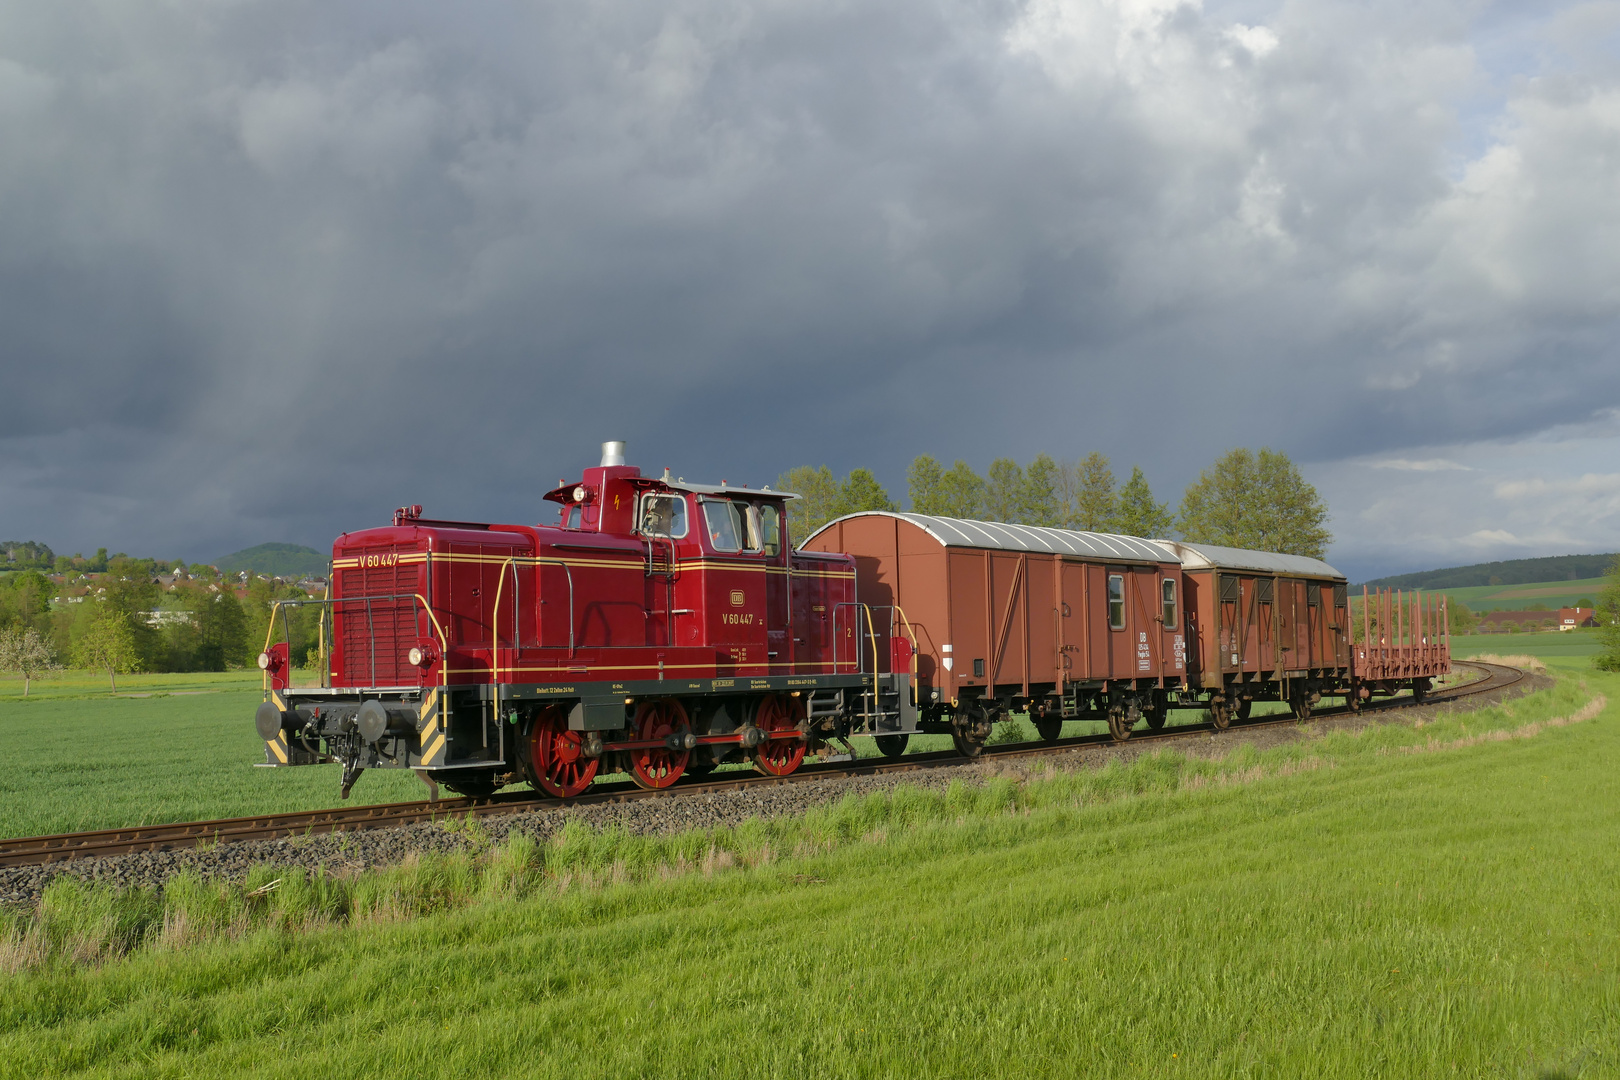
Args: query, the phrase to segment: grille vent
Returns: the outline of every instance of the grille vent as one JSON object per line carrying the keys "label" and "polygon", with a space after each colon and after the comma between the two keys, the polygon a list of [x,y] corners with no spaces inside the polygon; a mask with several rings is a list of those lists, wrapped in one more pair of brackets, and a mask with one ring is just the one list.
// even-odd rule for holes
{"label": "grille vent", "polygon": [[[409,595],[422,593],[421,580],[424,563],[346,568],[337,572],[338,593],[343,601],[336,605],[337,636],[342,649],[341,676],[347,686],[396,686],[416,684],[420,673],[408,663],[407,654],[422,634],[418,624],[422,619],[420,606]],[[389,547],[368,549],[359,554],[415,554],[415,548],[400,549]],[[402,599],[366,599],[372,597],[389,597],[405,593]]]}

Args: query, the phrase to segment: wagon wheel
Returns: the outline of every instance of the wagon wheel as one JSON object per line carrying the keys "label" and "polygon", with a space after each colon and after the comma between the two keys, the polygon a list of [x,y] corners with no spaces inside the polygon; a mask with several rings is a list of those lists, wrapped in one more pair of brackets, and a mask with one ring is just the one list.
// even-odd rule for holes
{"label": "wagon wheel", "polygon": [[1252,699],[1246,698],[1240,698],[1234,703],[1233,710],[1233,719],[1240,721],[1244,721],[1249,719],[1253,703]]}
{"label": "wagon wheel", "polygon": [[1229,730],[1233,714],[1232,705],[1222,697],[1218,696],[1210,700],[1208,709],[1210,721],[1217,732]]}
{"label": "wagon wheel", "polygon": [[984,711],[976,707],[970,707],[959,710],[953,717],[951,722],[953,743],[958,753],[966,758],[973,759],[981,756],[991,728],[992,722]]}
{"label": "wagon wheel", "polygon": [[901,734],[882,735],[876,736],[874,740],[879,751],[886,757],[892,759],[897,759],[904,755],[909,743],[909,733],[899,733]]}
{"label": "wagon wheel", "polygon": [[982,755],[984,747],[983,741],[976,741],[971,737],[953,731],[952,737],[955,748],[960,755],[966,758],[975,759]]}
{"label": "wagon wheel", "polygon": [[1049,744],[1055,742],[1060,738],[1063,721],[1060,714],[1054,715],[1043,713],[1033,716],[1033,722],[1041,739]]}
{"label": "wagon wheel", "polygon": [[1110,733],[1115,740],[1122,742],[1128,740],[1137,720],[1141,715],[1140,710],[1134,706],[1120,702],[1110,704],[1107,713],[1107,720]]}
{"label": "wagon wheel", "polygon": [[[671,750],[667,744],[656,747],[637,749],[629,752],[631,778],[640,788],[657,790],[671,786],[681,777],[691,756],[690,749]],[[684,709],[677,699],[665,698],[641,703],[635,721],[635,740],[640,741],[658,740],[662,743],[671,735],[686,735],[690,733],[690,722]]]}
{"label": "wagon wheel", "polygon": [[1153,696],[1152,705],[1142,713],[1150,730],[1159,731],[1163,729],[1167,722],[1169,708],[1167,696],[1162,692],[1155,692]]}
{"label": "wagon wheel", "polygon": [[[770,775],[786,776],[797,769],[805,757],[807,745],[803,738],[795,737],[787,739],[766,739],[753,751],[753,762],[757,771]],[[805,707],[802,699],[783,694],[766,696],[761,702],[755,717],[755,724],[763,733],[794,730],[805,717]]]}
{"label": "wagon wheel", "polygon": [[1431,687],[1431,680],[1425,676],[1412,679],[1412,695],[1415,702],[1421,704],[1427,700]]}
{"label": "wagon wheel", "polygon": [[556,797],[569,798],[580,795],[591,786],[600,764],[600,758],[585,756],[583,733],[569,730],[565,710],[554,705],[538,714],[531,724],[523,766],[532,785]]}
{"label": "wagon wheel", "polygon": [[1303,721],[1310,720],[1312,713],[1312,706],[1308,693],[1297,691],[1289,694],[1289,704],[1292,715],[1298,720]]}

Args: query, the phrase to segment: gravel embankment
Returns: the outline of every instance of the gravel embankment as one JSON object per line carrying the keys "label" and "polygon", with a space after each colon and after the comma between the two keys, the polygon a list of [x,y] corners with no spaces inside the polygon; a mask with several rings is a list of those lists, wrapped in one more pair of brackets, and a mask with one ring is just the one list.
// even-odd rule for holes
{"label": "gravel embankment", "polygon": [[[1167,744],[1134,742],[1121,745],[1092,745],[1073,753],[938,767],[886,775],[842,777],[699,795],[672,795],[629,802],[537,810],[479,819],[479,827],[487,838],[500,843],[514,828],[541,839],[555,833],[570,819],[598,828],[620,826],[637,835],[732,826],[749,819],[791,816],[844,797],[886,791],[903,785],[939,789],[956,780],[979,784],[994,776],[1021,774],[1035,769],[1097,767],[1112,759],[1127,761]],[[441,824],[423,824],[269,841],[249,841],[208,848],[141,853],[36,866],[0,868],[0,905],[32,905],[50,880],[63,873],[124,886],[161,886],[168,878],[188,868],[204,876],[240,882],[256,864],[317,869],[344,874],[395,864],[414,854],[451,852],[471,846],[468,837]],[[1497,693],[1414,709],[1319,718],[1306,727],[1287,724],[1173,741],[1168,747],[1189,755],[1218,756],[1244,744],[1265,748],[1334,731],[1355,731],[1376,723],[1412,723],[1440,712],[1474,708],[1550,686],[1552,679],[1530,674],[1518,684]]]}

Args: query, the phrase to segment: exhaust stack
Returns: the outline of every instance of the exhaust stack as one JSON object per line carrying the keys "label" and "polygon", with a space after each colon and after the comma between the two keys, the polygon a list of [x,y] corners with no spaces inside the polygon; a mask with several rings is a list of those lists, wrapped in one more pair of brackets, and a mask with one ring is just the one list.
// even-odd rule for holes
{"label": "exhaust stack", "polygon": [[602,445],[601,467],[623,466],[626,464],[625,453],[626,442],[622,441],[606,441]]}

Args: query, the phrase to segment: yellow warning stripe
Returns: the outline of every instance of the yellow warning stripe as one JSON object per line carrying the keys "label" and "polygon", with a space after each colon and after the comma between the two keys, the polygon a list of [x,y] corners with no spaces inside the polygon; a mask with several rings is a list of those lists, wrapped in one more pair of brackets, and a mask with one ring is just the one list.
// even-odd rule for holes
{"label": "yellow warning stripe", "polygon": [[[854,570],[814,570],[769,566],[704,557],[696,559],[677,561],[673,570],[722,570],[747,573],[785,574],[796,577],[854,578]],[[623,559],[603,558],[576,558],[543,556],[547,561],[541,565],[565,565],[571,568],[628,570],[643,571],[646,563],[640,557]],[[433,553],[433,561],[466,564],[503,565],[514,559],[520,563],[534,556],[489,555],[469,553]],[[362,556],[332,560],[333,569],[361,568]],[[428,558],[427,552],[401,556],[394,565],[424,563]],[[387,569],[380,566],[366,569]]]}
{"label": "yellow warning stripe", "polygon": [[279,732],[274,740],[268,740],[266,744],[271,753],[284,765],[289,763],[289,756],[284,732]]}
{"label": "yellow warning stripe", "polygon": [[[669,664],[629,665],[607,662],[595,665],[594,670],[602,672],[615,671],[657,671],[672,672],[686,670],[710,671],[716,667],[715,662],[679,665]],[[744,661],[734,665],[749,668],[763,667],[795,669],[813,667],[833,667],[835,672],[840,663],[855,665],[857,661],[845,661],[801,662],[797,663],[785,662],[763,663]],[[572,667],[502,666],[502,675],[509,675],[521,673],[566,673],[583,674],[578,670],[582,665],[577,664]],[[486,665],[476,668],[450,670],[450,675],[488,675],[489,669]]]}
{"label": "yellow warning stripe", "polygon": [[435,757],[443,746],[445,741],[444,731],[440,731],[424,749],[421,755],[421,761],[425,764]]}

